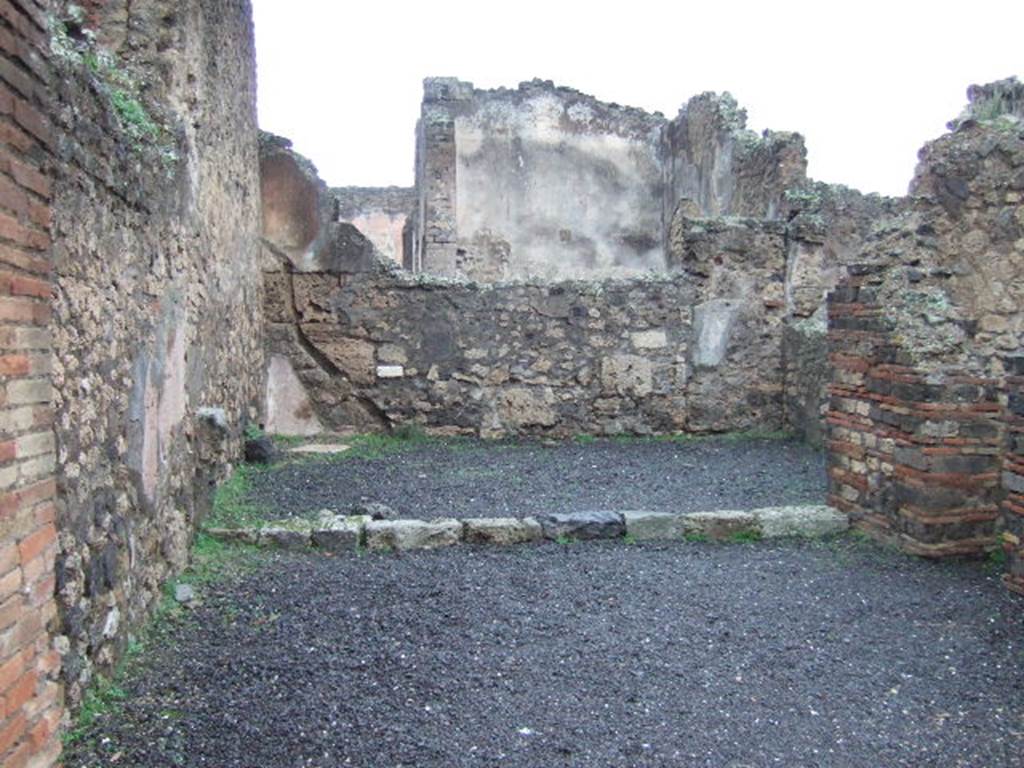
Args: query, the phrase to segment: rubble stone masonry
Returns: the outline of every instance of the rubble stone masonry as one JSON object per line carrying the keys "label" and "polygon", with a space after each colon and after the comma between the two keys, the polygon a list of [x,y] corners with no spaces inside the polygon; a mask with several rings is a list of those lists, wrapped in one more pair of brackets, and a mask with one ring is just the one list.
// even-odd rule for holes
{"label": "rubble stone masonry", "polygon": [[95,68],[77,46],[74,12],[55,9],[65,28],[55,30],[54,61],[61,75],[54,88],[56,125],[59,135],[53,215],[55,388],[59,543],[56,572],[66,692],[74,704],[97,672],[108,672],[126,647],[130,634],[159,598],[164,581],[186,564],[192,535],[210,502],[213,489],[239,451],[242,430],[263,387],[262,288],[258,263],[259,190],[253,33],[246,0],[137,1],[99,4],[85,24],[95,24],[98,38],[116,47],[93,54],[114,64]]}

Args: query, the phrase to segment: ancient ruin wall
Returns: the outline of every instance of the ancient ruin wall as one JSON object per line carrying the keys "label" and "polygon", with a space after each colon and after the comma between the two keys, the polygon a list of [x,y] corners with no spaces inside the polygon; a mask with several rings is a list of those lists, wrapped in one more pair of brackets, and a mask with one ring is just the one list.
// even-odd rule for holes
{"label": "ancient ruin wall", "polygon": [[898,214],[906,204],[905,200],[864,194],[842,186],[809,182],[802,186],[785,190],[783,197],[786,243],[785,297],[787,320],[783,335],[783,364],[785,371],[785,406],[787,427],[798,436],[815,445],[822,445],[830,379],[828,359],[826,297],[846,272],[846,267],[860,262],[862,250],[880,224]]}
{"label": "ancient ruin wall", "polygon": [[732,429],[782,429],[784,376],[781,362],[785,309],[785,286],[786,266],[785,225],[757,219],[690,219],[683,214],[687,206],[680,206],[670,228],[669,259],[672,270],[681,274],[694,289],[694,367],[687,387],[688,427],[694,431],[726,431]]}
{"label": "ancient ruin wall", "polygon": [[283,360],[294,369],[320,422],[331,427],[374,431],[414,424],[440,434],[469,434],[490,437],[517,434],[561,435],[676,432],[686,428],[685,380],[689,369],[690,304],[686,287],[670,279],[596,283],[508,284],[483,287],[466,283],[422,280],[400,271],[358,273],[267,273],[268,335],[271,360]]}
{"label": "ancient ruin wall", "polygon": [[[265,248],[278,259],[265,262],[269,378],[264,421],[272,431],[307,435],[323,428],[381,430],[414,423],[434,431],[484,435],[533,434],[551,435],[729,431],[743,429],[781,429],[784,425],[781,338],[785,313],[785,226],[779,222],[696,220],[679,228],[673,274],[635,279],[479,284],[410,273],[378,260],[326,233],[338,224],[323,220],[314,241],[334,244],[318,252],[317,261],[330,267],[313,271],[287,257],[273,238],[288,225],[264,231]],[[280,144],[264,146],[263,176],[279,174],[290,151]],[[316,190],[318,182],[303,159],[295,156],[288,167],[306,169],[305,183]],[[288,212],[264,210],[264,221],[283,221]],[[278,203],[265,195],[265,209]]]}
{"label": "ancient ruin wall", "polygon": [[662,151],[664,168],[664,218],[669,222],[680,200],[690,200],[694,206],[693,215],[700,217],[738,216],[769,219],[782,218],[786,210],[785,191],[806,185],[806,153],[802,136],[797,133],[766,131],[762,136],[746,129],[746,113],[730,94],[703,93],[690,99],[674,120],[664,126]]}
{"label": "ancient ruin wall", "polygon": [[[1000,500],[1013,486],[1015,461],[1004,471],[1007,425],[1012,420],[1005,393],[1015,380],[1007,378],[1006,356],[1019,355],[1024,338],[1024,133],[1019,119],[1004,115],[989,119],[961,119],[953,132],[926,146],[911,191],[914,197],[909,209],[880,226],[864,254],[872,262],[853,268],[829,301],[833,375],[830,421],[831,498],[872,530],[899,538],[909,550],[931,555],[975,553],[994,545],[996,532],[1014,522],[1000,515]],[[1012,498],[1002,511],[1014,510]]]}
{"label": "ancient ruin wall", "polygon": [[663,272],[661,133],[664,117],[605,103],[575,91],[538,80],[521,84],[517,90],[476,91],[471,84],[447,78],[427,79],[419,129],[417,186],[422,197],[415,268],[436,274],[490,281],[518,278],[566,279],[633,275],[650,271]]}
{"label": "ancient ruin wall", "polygon": [[56,548],[53,418],[50,367],[52,341],[49,331],[52,288],[49,257],[52,185],[50,155],[55,136],[48,114],[47,90],[52,77],[47,61],[48,40],[44,7],[30,0],[12,0],[0,4],[0,313],[0,533],[0,765],[46,767],[55,763],[61,748],[56,733],[62,714],[62,696],[57,678],[61,661],[51,639],[57,622],[54,565]]}
{"label": "ancient ruin wall", "polygon": [[417,194],[415,189],[410,187],[382,187],[378,188],[356,187],[331,188],[330,193],[337,205],[337,220],[352,225],[370,241],[381,256],[400,265],[411,266],[412,250],[412,223],[417,206]]}
{"label": "ancient ruin wall", "polygon": [[[55,31],[55,112],[60,139],[54,202],[54,375],[59,483],[57,581],[67,693],[74,702],[96,671],[106,670],[121,654],[131,630],[154,603],[166,578],[185,564],[191,536],[228,461],[238,454],[241,430],[262,390],[262,292],[257,251],[259,222],[253,37],[246,0],[138,1],[97,5],[89,19],[63,8],[64,25]],[[115,49],[82,48],[90,23]]]}

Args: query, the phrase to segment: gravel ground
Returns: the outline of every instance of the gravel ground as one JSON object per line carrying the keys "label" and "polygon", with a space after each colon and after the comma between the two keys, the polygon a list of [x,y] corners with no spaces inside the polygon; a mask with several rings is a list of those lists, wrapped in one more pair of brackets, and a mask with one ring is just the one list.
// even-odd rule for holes
{"label": "gravel ground", "polygon": [[433,552],[332,558],[323,555],[267,554],[264,569],[201,591],[202,604],[168,627],[162,644],[124,685],[127,694],[121,714],[101,717],[82,742],[68,750],[66,767],[132,766],[443,768],[507,766],[511,768],[693,766],[985,767],[1024,766],[1024,611],[991,574],[977,564],[938,564],[912,559],[847,537],[833,541],[735,545],[583,543],[564,546],[551,543],[506,549],[461,547]]}
{"label": "gravel ground", "polygon": [[501,443],[468,441],[451,444],[430,443],[377,458],[316,459],[282,465],[254,479],[254,498],[278,516],[305,514],[326,508],[345,513],[360,502],[382,502],[395,509],[401,518],[525,516],[545,512],[568,512],[600,509],[686,512],[722,509],[746,509],[791,503],[821,503],[825,495],[825,472],[823,454],[797,441],[706,439],[687,442],[602,440],[590,443]]}

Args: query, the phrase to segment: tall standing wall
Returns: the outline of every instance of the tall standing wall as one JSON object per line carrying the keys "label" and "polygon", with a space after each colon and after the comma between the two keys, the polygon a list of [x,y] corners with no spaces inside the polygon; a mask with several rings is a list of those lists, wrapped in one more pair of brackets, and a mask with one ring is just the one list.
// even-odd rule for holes
{"label": "tall standing wall", "polygon": [[[55,30],[54,60],[59,69],[54,109],[60,136],[54,199],[54,388],[59,486],[57,584],[67,694],[74,703],[96,672],[108,670],[123,652],[131,632],[160,596],[163,581],[186,564],[192,533],[210,502],[213,486],[238,452],[242,428],[262,389],[262,289],[258,261],[259,196],[253,35],[248,0],[137,1],[97,4],[84,19],[72,9],[57,10],[63,26]],[[100,48],[85,51],[77,40],[92,28]]]}

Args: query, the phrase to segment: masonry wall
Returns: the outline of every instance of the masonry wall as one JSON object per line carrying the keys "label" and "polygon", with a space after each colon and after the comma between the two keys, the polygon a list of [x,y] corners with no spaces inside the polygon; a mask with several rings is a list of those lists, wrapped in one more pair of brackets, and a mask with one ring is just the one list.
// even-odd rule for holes
{"label": "masonry wall", "polygon": [[692,215],[705,218],[725,216],[737,216],[770,219],[782,219],[787,208],[786,190],[806,185],[806,152],[802,136],[796,133],[768,131],[761,135],[746,129],[746,113],[729,93],[717,94],[708,92],[691,98],[675,118],[663,127],[662,150],[664,170],[664,218],[669,221],[680,200],[690,201],[693,206]]}
{"label": "masonry wall", "polygon": [[50,376],[51,346],[50,325],[51,263],[49,258],[52,189],[50,152],[54,142],[47,92],[52,77],[46,59],[48,43],[44,5],[27,0],[0,2],[0,278],[0,764],[11,768],[54,765],[61,749],[56,733],[62,714],[63,699],[58,680],[60,658],[52,642],[58,620],[54,591],[54,558],[56,550],[53,418]]}
{"label": "masonry wall", "polygon": [[669,232],[669,266],[694,288],[694,338],[693,371],[687,386],[688,428],[694,431],[724,431],[740,429],[782,430],[784,426],[784,377],[781,348],[785,317],[785,283],[786,267],[785,226],[781,223],[755,219],[689,219],[680,205]]}
{"label": "masonry wall", "polygon": [[518,434],[560,435],[676,432],[687,429],[686,380],[690,369],[691,317],[689,291],[679,280],[628,280],[599,283],[506,284],[481,287],[474,284],[418,279],[407,272],[342,273],[267,273],[267,317],[270,360],[293,370],[308,397],[292,407],[310,408],[323,425],[337,429],[379,430],[417,424],[435,433],[495,436]]}
{"label": "masonry wall", "polygon": [[522,84],[515,90],[482,91],[455,79],[427,79],[419,130],[420,164],[417,185],[422,196],[418,268],[435,274],[489,281],[523,278],[555,279],[622,277],[653,271],[663,272],[661,133],[664,117],[601,102],[582,93],[538,80]]}
{"label": "masonry wall", "polygon": [[[239,452],[241,431],[262,391],[263,367],[254,55],[249,3],[244,0],[137,1],[94,4],[84,20],[70,8],[56,9],[64,24],[55,46],[54,112],[59,141],[54,198],[54,389],[59,493],[56,514],[60,533],[55,576],[67,697],[74,703],[96,673],[108,671],[121,655],[131,633],[159,597],[164,580],[185,565],[192,533],[209,505],[213,487]],[[83,48],[84,29],[95,29],[102,49]],[[124,100],[133,100],[138,109],[124,110]]]}
{"label": "masonry wall", "polygon": [[926,146],[911,191],[914,197],[908,208],[881,224],[865,248],[866,264],[851,268],[828,302],[833,372],[829,430],[831,500],[872,531],[898,538],[908,550],[928,555],[977,554],[994,546],[998,532],[1019,527],[1014,499],[1015,370],[1005,359],[1019,354],[1024,340],[1024,173],[1024,130],[1016,117],[967,118],[954,124],[955,131]]}

